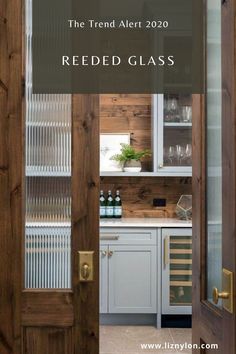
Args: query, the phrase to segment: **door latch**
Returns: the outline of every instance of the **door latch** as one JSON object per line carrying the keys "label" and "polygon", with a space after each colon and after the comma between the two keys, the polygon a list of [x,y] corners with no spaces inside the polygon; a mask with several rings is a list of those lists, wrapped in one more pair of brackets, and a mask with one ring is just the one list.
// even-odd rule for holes
{"label": "door latch", "polygon": [[78,252],[79,260],[79,281],[82,282],[90,282],[94,280],[94,259],[93,261],[94,255],[94,251],[80,251]]}

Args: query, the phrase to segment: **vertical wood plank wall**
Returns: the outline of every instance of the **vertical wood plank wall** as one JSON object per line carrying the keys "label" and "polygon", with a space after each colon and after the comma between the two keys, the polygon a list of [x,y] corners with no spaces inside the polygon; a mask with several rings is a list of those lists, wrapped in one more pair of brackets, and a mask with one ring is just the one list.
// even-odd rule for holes
{"label": "vertical wood plank wall", "polygon": [[21,349],[21,328],[20,324],[21,290],[21,243],[23,226],[22,209],[22,168],[23,164],[22,143],[23,130],[22,117],[22,39],[21,35],[22,21],[22,0],[0,0],[0,51],[1,55],[0,66],[0,247],[1,251],[0,264],[0,354],[20,353]]}
{"label": "vertical wood plank wall", "polygon": [[[131,178],[123,177],[101,177],[101,187],[106,193],[110,188],[114,193],[116,189],[120,189],[123,202],[124,217],[174,217],[176,204],[181,194],[192,194],[191,178],[186,178],[176,177],[172,178],[160,177]],[[131,143],[138,149],[151,148],[152,144],[151,135],[152,137],[151,106],[152,102],[151,95],[145,94],[105,94],[100,96],[100,127],[101,133],[116,133],[129,132],[131,135]],[[151,207],[153,198],[167,198],[167,203],[166,207],[160,208]],[[152,166],[151,159],[145,159],[143,163],[144,170],[151,170]]]}

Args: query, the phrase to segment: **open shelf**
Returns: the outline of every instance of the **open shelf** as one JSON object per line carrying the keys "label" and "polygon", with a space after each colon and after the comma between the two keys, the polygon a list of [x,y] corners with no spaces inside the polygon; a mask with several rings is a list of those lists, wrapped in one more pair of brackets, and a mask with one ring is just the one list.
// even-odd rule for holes
{"label": "open shelf", "polygon": [[173,172],[170,171],[170,172],[165,171],[161,172],[140,172],[136,173],[124,172],[100,172],[100,176],[103,177],[190,177],[192,176],[192,172],[191,171],[187,172],[182,172],[180,169],[179,171]]}

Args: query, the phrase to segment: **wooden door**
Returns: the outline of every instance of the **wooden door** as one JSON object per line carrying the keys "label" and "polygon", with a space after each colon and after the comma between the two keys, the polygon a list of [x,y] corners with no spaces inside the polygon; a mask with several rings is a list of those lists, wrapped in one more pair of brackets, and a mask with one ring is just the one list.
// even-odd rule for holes
{"label": "wooden door", "polygon": [[[235,138],[236,134],[235,93],[235,47],[236,39],[235,22],[236,0],[217,1],[205,0],[206,72],[206,87],[205,96],[194,96],[193,145],[193,250],[193,343],[200,345],[211,344],[217,344],[220,349],[194,349],[196,353],[216,353],[232,354],[236,353],[235,332],[235,298],[236,220],[236,152]],[[232,296],[232,309],[229,305],[229,300],[223,298],[217,302],[215,287],[220,292],[227,292],[226,297]],[[232,275],[232,283],[230,288],[230,275]]]}
{"label": "wooden door", "polygon": [[[53,354],[98,353],[98,332],[99,314],[98,277],[99,219],[98,215],[99,163],[99,126],[98,109],[99,101],[97,95],[76,95],[71,98],[70,108],[72,147],[70,171],[61,171],[58,176],[53,176],[53,183],[47,170],[40,175],[31,176],[29,168],[28,178],[26,166],[30,155],[25,154],[25,145],[29,138],[26,128],[26,120],[28,116],[25,92],[25,80],[27,85],[27,67],[25,71],[24,25],[23,18],[25,1],[21,0],[0,0],[0,183],[0,354]],[[62,228],[56,220],[54,227],[50,220],[45,228],[44,219],[29,228],[26,227],[26,212],[29,213],[28,184],[27,180],[31,179],[31,188],[39,183],[41,192],[46,184],[52,198],[55,190],[50,189],[50,183],[60,186],[69,185],[72,199],[72,211],[70,219]],[[79,269],[78,251],[94,251],[94,282],[79,282]],[[46,148],[51,148],[57,139],[55,134],[54,139],[50,138]],[[38,128],[31,124],[38,133],[44,129],[42,125]],[[63,260],[59,270],[56,266],[59,258]],[[51,150],[47,150],[46,158],[54,154]],[[34,227],[44,230],[39,235]],[[34,140],[30,147],[36,146],[38,140]],[[46,210],[45,204],[38,215]],[[50,263],[46,263],[45,259],[50,259]],[[48,275],[45,270],[52,272]],[[62,278],[57,274],[62,274]]]}

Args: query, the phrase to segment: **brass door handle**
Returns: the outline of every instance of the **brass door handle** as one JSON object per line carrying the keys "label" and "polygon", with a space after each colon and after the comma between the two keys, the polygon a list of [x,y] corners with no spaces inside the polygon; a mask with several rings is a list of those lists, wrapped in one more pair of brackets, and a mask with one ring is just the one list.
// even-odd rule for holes
{"label": "brass door handle", "polygon": [[84,280],[87,280],[89,278],[91,271],[91,270],[90,266],[86,263],[84,263],[83,265],[82,263],[81,271],[81,275]]}
{"label": "brass door handle", "polygon": [[212,297],[213,295],[213,302],[216,304],[218,304],[219,299],[229,299],[230,294],[227,292],[226,291],[220,292],[218,290],[215,286],[213,289]]}
{"label": "brass door handle", "polygon": [[94,251],[80,251],[78,252],[79,260],[79,270],[78,268],[79,280],[81,282],[90,282],[94,280],[94,259],[93,261],[94,255]]}

